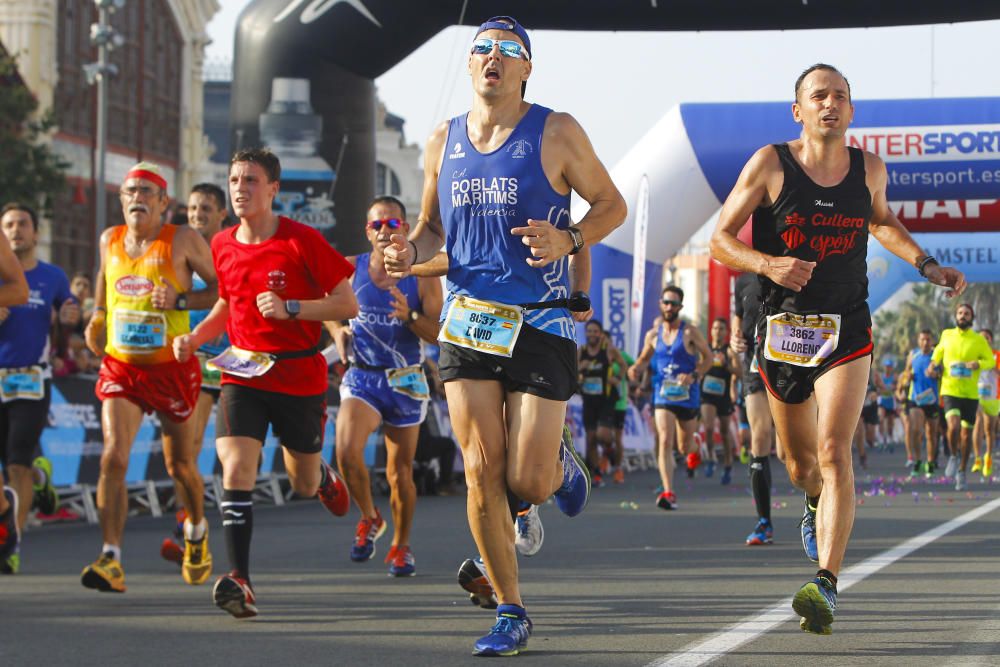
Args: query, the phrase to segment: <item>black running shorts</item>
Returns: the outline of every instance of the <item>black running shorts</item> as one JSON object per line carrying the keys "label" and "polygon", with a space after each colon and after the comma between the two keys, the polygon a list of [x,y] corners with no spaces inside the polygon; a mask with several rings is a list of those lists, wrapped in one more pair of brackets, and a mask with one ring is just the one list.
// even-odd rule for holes
{"label": "black running shorts", "polygon": [[615,410],[614,421],[614,428],[620,430],[624,429],[626,420],[627,410]]}
{"label": "black running shorts", "polygon": [[5,403],[0,403],[0,460],[6,470],[9,465],[18,465],[30,468],[34,459],[40,452],[40,438],[47,423],[51,393],[51,380],[45,380],[44,385],[44,397],[39,400],[15,400]]}
{"label": "black running shorts", "polygon": [[755,354],[755,349],[751,345],[743,356],[743,363],[742,386],[743,396],[747,396],[764,391],[765,389],[760,373],[754,364]]}
{"label": "black running shorts", "polygon": [[236,384],[223,384],[218,405],[216,424],[216,437],[248,437],[264,443],[269,424],[283,447],[306,454],[321,452],[326,419],[326,394],[311,396],[299,396],[267,391]]}
{"label": "black running shorts", "polygon": [[958,412],[962,422],[963,427],[970,428],[974,425],[979,405],[978,399],[963,398],[945,395],[943,397],[943,405],[946,418],[951,413]]}
{"label": "black running shorts", "polygon": [[833,368],[856,359],[871,355],[873,347],[871,335],[871,318],[866,304],[852,312],[842,316],[839,344],[829,357],[820,366],[808,368],[787,363],[767,360],[764,355],[764,343],[763,339],[768,321],[763,317],[758,321],[756,353],[763,381],[770,394],[782,402],[790,404],[798,404],[807,400],[813,394],[815,381],[824,374]]}
{"label": "black running shorts", "polygon": [[584,428],[589,431],[600,427],[611,428],[615,427],[615,401],[608,397],[600,396],[588,396],[584,395],[582,400],[583,406],[582,412]]}
{"label": "black running shorts", "polygon": [[878,411],[878,406],[876,401],[863,406],[861,416],[865,424],[870,425],[878,425],[880,421]]}
{"label": "black running shorts", "polygon": [[445,343],[440,343],[439,369],[441,380],[445,382],[462,379],[479,380],[494,380],[500,382],[506,392],[521,392],[556,401],[568,401],[577,390],[577,346],[573,340],[541,331],[523,324],[512,357],[504,357]]}
{"label": "black running shorts", "polygon": [[674,414],[679,421],[688,421],[700,418],[700,412],[697,408],[663,405],[656,405],[654,410],[666,410]]}
{"label": "black running shorts", "polygon": [[702,405],[713,405],[716,409],[718,417],[727,417],[732,415],[734,410],[734,406],[728,394],[724,396],[709,395],[702,392],[701,397],[701,401]]}

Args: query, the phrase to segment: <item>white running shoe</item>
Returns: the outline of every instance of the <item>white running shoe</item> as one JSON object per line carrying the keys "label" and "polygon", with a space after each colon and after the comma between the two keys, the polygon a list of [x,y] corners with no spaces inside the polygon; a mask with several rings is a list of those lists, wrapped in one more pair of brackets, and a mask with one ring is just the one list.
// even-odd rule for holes
{"label": "white running shoe", "polygon": [[958,457],[951,455],[953,456],[949,456],[946,466],[945,473],[944,472],[945,477],[950,479],[955,478],[956,473],[958,470]]}
{"label": "white running shoe", "polygon": [[539,514],[539,509],[537,505],[532,505],[529,509],[517,516],[515,524],[515,530],[516,534],[515,543],[518,553],[527,557],[533,556],[541,549],[544,539],[544,530]]}
{"label": "white running shoe", "polygon": [[963,471],[958,471],[955,476],[955,491],[963,491],[967,489],[966,478],[966,473]]}

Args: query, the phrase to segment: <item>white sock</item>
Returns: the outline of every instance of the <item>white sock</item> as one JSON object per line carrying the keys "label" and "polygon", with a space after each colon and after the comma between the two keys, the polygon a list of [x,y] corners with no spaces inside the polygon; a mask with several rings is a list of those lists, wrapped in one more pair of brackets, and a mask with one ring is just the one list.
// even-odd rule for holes
{"label": "white sock", "polygon": [[102,554],[110,554],[117,561],[121,562],[122,556],[122,551],[120,546],[104,543],[101,550]]}
{"label": "white sock", "polygon": [[183,529],[185,540],[192,541],[198,541],[204,538],[207,532],[208,525],[207,521],[204,517],[200,523],[196,525],[191,522],[190,518],[185,519]]}

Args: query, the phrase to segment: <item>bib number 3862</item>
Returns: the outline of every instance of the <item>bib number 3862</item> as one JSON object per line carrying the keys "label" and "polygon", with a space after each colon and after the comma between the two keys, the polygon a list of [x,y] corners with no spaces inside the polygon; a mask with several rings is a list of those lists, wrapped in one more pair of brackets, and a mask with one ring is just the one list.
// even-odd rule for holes
{"label": "bib number 3862", "polygon": [[764,357],[769,360],[804,367],[817,367],[830,357],[838,347],[841,324],[841,314],[801,315],[781,313],[767,317],[767,327],[764,348]]}

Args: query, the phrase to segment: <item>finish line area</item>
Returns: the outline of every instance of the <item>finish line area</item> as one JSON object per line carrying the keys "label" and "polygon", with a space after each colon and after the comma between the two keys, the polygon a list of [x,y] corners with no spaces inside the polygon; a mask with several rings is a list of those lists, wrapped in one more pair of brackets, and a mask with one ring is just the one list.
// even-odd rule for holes
{"label": "finish line area", "polygon": [[[813,575],[814,567],[803,555],[798,528],[802,502],[779,466],[775,471],[774,545],[747,548],[743,541],[755,519],[747,478],[740,475],[726,488],[716,478],[677,479],[680,509],[669,513],[655,508],[653,489],[658,482],[655,471],[632,472],[622,484],[596,489],[583,515],[568,520],[550,504],[541,509],[546,541],[539,555],[519,560],[525,605],[535,625],[529,649],[517,660],[549,665],[925,665],[989,665],[1000,652],[1000,586],[996,575],[1000,528],[1000,496],[994,486],[975,482],[966,493],[953,491],[953,485],[903,475],[900,454],[871,453],[868,473],[857,472],[858,506],[832,637],[804,634],[785,599]],[[356,565],[347,558],[357,512],[335,520],[315,500],[256,510],[254,537],[255,588],[261,616],[249,622],[238,622],[212,606],[210,585],[185,585],[176,566],[159,558],[159,543],[173,527],[170,518],[139,517],[129,520],[123,562],[128,574],[126,594],[100,594],[80,586],[79,573],[101,539],[95,527],[81,524],[32,529],[24,544],[22,572],[2,579],[4,632],[19,641],[0,644],[5,664],[155,664],[214,661],[236,664],[295,663],[445,665],[476,664],[470,644],[493,621],[493,612],[472,606],[454,578],[460,563],[476,554],[467,526],[464,496],[419,498],[414,528],[415,578],[386,577],[387,535],[371,562]],[[218,574],[225,552],[217,517],[209,515]]]}

